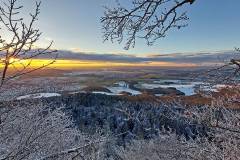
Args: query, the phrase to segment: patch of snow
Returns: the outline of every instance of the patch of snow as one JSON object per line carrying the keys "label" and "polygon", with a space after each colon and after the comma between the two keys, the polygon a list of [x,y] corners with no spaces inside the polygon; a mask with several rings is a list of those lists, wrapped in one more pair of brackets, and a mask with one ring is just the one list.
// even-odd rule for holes
{"label": "patch of snow", "polygon": [[72,92],[68,93],[73,95],[74,94],[83,93],[87,93],[84,91],[74,91],[76,92]]}
{"label": "patch of snow", "polygon": [[141,92],[127,88],[123,87],[108,87],[109,90],[113,93],[117,95],[121,93],[122,92],[128,92],[132,94],[133,95],[137,95],[141,94]]}
{"label": "patch of snow", "polygon": [[61,94],[55,93],[38,93],[34,94],[31,94],[23,96],[18,97],[17,100],[28,99],[34,99],[45,98],[52,97],[61,96]]}
{"label": "patch of snow", "polygon": [[111,93],[105,92],[101,92],[95,91],[91,93],[98,94],[111,95],[121,95],[119,94]]}

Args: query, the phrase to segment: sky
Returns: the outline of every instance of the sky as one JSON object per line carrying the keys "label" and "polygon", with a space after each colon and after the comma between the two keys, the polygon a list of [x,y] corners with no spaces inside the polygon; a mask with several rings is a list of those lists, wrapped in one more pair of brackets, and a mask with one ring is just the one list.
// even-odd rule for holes
{"label": "sky", "polygon": [[[54,66],[70,67],[95,67],[128,66],[173,66],[177,67],[184,66],[200,66],[220,64],[227,60],[234,57],[239,56],[239,53],[233,51],[235,47],[240,47],[240,38],[239,33],[240,23],[239,19],[240,15],[239,8],[240,4],[240,0],[198,0],[192,5],[185,5],[180,11],[186,11],[189,17],[188,26],[180,30],[171,30],[165,38],[160,39],[152,46],[147,46],[145,41],[141,40],[137,40],[136,46],[128,50],[124,50],[124,43],[121,44],[108,42],[103,43],[102,25],[100,19],[104,12],[104,6],[112,7],[116,5],[115,0],[42,0],[41,11],[38,21],[34,27],[39,28],[43,34],[37,45],[39,47],[45,47],[49,45],[50,41],[54,41],[52,48],[58,50],[58,59]],[[27,22],[29,19],[29,12],[34,11],[35,0],[19,0],[18,3],[24,6],[22,15]],[[49,63],[54,56],[47,55],[34,60],[34,65],[42,66],[42,63]],[[131,6],[131,0],[118,0],[125,7]],[[1,36],[10,37],[7,32],[1,30]]]}
{"label": "sky", "polygon": [[[42,0],[41,12],[37,26],[43,33],[40,45],[45,46],[50,40],[54,40],[54,46],[52,47],[62,50],[71,50],[77,52],[98,53],[103,54],[110,53],[114,54],[118,53],[134,55],[147,56],[155,54],[184,53],[189,53],[210,52],[230,50],[240,45],[240,38],[239,33],[240,23],[239,19],[240,15],[239,8],[240,4],[240,0],[196,0],[196,3],[192,5],[188,5],[183,9],[187,11],[190,19],[188,27],[178,30],[171,31],[166,38],[160,39],[153,46],[147,47],[145,41],[138,40],[135,48],[126,51],[123,48],[125,44],[121,44],[108,42],[103,43],[102,33],[100,19],[103,14],[104,10],[103,6],[112,6],[115,4],[115,0]],[[34,0],[21,0],[28,12],[34,4]],[[131,0],[119,0],[123,5],[128,6]]]}

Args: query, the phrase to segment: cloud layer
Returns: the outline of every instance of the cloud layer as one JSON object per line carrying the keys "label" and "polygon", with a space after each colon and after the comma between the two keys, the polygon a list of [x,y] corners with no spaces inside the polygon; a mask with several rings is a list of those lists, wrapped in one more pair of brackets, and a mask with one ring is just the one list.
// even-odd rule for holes
{"label": "cloud layer", "polygon": [[[184,53],[164,54],[152,55],[144,57],[134,56],[136,55],[116,54],[104,54],[92,53],[76,52],[61,50],[59,51],[58,52],[58,59],[63,60],[78,60],[85,61],[83,60],[90,61],[99,61],[119,63],[159,63],[163,63],[164,62],[174,64],[172,63],[179,64],[192,64],[201,66],[202,65],[212,65],[216,64],[223,63],[228,60],[232,58],[240,57],[240,53],[232,50],[233,51],[220,51],[212,52],[190,53]],[[50,59],[51,59],[56,56],[52,55],[41,55],[41,56],[37,58]]]}
{"label": "cloud layer", "polygon": [[[58,59],[77,60],[83,60],[104,61],[116,62],[127,63],[136,63],[157,62],[162,62],[181,63],[185,63],[201,65],[212,64],[220,63],[224,63],[224,61],[229,61],[229,59],[240,56],[240,53],[233,51],[220,51],[212,52],[190,53],[183,53],[165,54],[153,55],[145,57],[140,57],[132,55],[118,54],[107,54],[87,53],[79,52],[77,53],[69,51],[64,51],[62,50],[58,52]],[[44,56],[43,58],[49,58],[48,56]]]}

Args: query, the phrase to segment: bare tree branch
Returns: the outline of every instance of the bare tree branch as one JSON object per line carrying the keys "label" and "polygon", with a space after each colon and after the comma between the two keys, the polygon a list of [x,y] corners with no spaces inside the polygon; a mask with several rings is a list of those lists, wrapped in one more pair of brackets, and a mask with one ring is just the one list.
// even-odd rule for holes
{"label": "bare tree branch", "polygon": [[235,51],[236,51],[236,55],[231,58],[232,59],[225,60],[224,64],[209,70],[208,71],[204,73],[207,77],[208,80],[213,81],[217,84],[218,83],[227,83],[236,84],[235,82],[239,80],[237,79],[240,75],[240,59],[238,58],[239,56],[240,51],[239,48],[236,48]]}
{"label": "bare tree branch", "polygon": [[132,2],[133,8],[129,9],[123,7],[119,4],[117,8],[106,8],[104,15],[101,19],[103,26],[103,33],[104,41],[109,40],[113,42],[116,40],[120,43],[126,38],[126,42],[125,49],[129,49],[130,47],[134,47],[135,45],[136,38],[141,38],[146,40],[148,45],[152,45],[155,41],[166,36],[167,33],[170,29],[175,28],[179,29],[188,25],[186,22],[188,19],[186,12],[178,13],[179,8],[186,4],[192,4],[196,0],[181,0],[183,1],[175,0],[133,0]]}
{"label": "bare tree branch", "polygon": [[[8,38],[4,39],[0,35],[0,47],[1,69],[0,86],[4,85],[5,82],[13,78],[30,73],[36,70],[41,69],[55,62],[55,59],[48,64],[43,64],[42,66],[33,69],[31,66],[32,59],[39,57],[41,55],[47,54],[51,54],[56,52],[56,50],[50,50],[53,42],[52,42],[44,49],[33,49],[36,42],[40,39],[41,33],[39,29],[34,28],[34,25],[38,19],[40,12],[41,1],[35,3],[36,7],[34,13],[29,13],[31,19],[27,24],[24,19],[20,15],[23,6],[17,4],[19,0],[9,0],[2,3],[0,7],[0,23],[2,27],[1,30],[8,32]],[[10,68],[15,70],[14,75],[9,75]],[[28,61],[28,63],[23,63],[22,60]],[[21,67],[17,67],[16,64],[20,64]]]}

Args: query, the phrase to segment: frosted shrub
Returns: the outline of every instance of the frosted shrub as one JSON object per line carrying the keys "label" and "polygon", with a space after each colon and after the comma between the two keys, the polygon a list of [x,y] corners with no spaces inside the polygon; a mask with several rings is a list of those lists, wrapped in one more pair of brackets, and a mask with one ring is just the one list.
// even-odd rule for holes
{"label": "frosted shrub", "polygon": [[51,109],[47,107],[40,104],[36,105],[20,106],[11,106],[11,104],[8,106],[0,109],[0,160],[24,159],[28,160],[37,159],[72,159],[73,157],[77,158],[82,155],[90,157],[96,157],[99,151],[98,147],[102,144],[97,138],[93,139],[80,133],[73,125],[71,119],[63,112],[61,107],[55,109]]}

